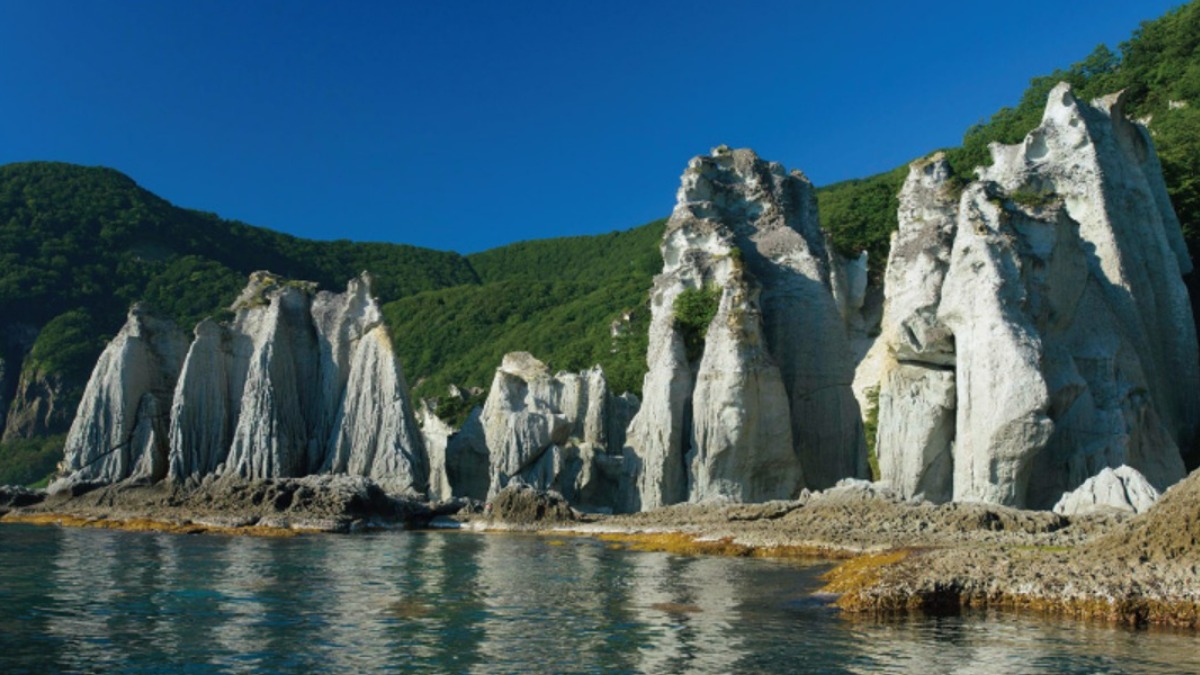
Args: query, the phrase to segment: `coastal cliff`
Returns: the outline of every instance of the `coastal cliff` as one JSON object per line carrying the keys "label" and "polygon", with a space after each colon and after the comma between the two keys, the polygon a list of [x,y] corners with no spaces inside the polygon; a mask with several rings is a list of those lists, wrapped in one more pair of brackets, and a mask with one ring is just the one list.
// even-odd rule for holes
{"label": "coastal cliff", "polygon": [[[1051,91],[1041,125],[1018,145],[993,147],[994,162],[968,183],[939,155],[913,163],[899,196],[898,225],[883,278],[883,309],[869,286],[868,256],[849,259],[833,252],[818,224],[813,188],[803,174],[725,146],[688,163],[661,244],[663,267],[649,291],[649,338],[642,398],[612,393],[602,368],[557,373],[526,351],[504,355],[484,403],[455,429],[426,406],[417,420],[394,344],[365,273],[341,293],[317,292],[316,285],[258,272],[232,305],[232,319],[200,321],[190,345],[181,330],[137,307],[97,363],[67,441],[59,492],[130,480],[196,483],[212,475],[255,481],[337,473],[368,478],[388,492],[437,500],[492,500],[511,483],[557,492],[582,510],[638,512],[679,503],[756,502],[784,499],[869,475],[861,409],[865,379],[878,379],[878,423],[875,442],[882,482],[904,498],[983,502],[1032,509],[1109,507],[1139,511],[1185,475],[1183,451],[1192,447],[1200,414],[1196,334],[1183,277],[1191,267],[1149,134],[1125,117],[1120,95],[1084,104],[1063,84]],[[1124,466],[1120,490],[1103,471]],[[868,351],[879,313],[880,337]]]}
{"label": "coastal cliff", "polygon": [[651,292],[650,348],[641,409],[630,425],[627,447],[637,478],[637,508],[650,509],[684,501],[758,501],[792,497],[805,487],[828,487],[842,477],[866,477],[867,465],[858,408],[850,388],[854,370],[844,324],[831,284],[831,255],[818,224],[812,186],[802,175],[764,161],[749,150],[716,149],[710,157],[695,157],[684,174],[662,245],[664,267]]}
{"label": "coastal cliff", "polygon": [[135,308],[118,337],[109,345],[93,373],[66,445],[65,475],[51,487],[59,492],[80,484],[113,483],[132,478],[194,482],[209,475],[229,475],[251,480],[297,477],[324,472],[368,477],[392,493],[424,494],[428,478],[427,460],[403,375],[370,289],[370,277],[352,280],[344,293],[315,292],[310,284],[288,282],[267,273],[256,273],[233,307],[236,316],[228,324],[205,319],[196,328],[191,346],[175,325],[152,319]]}
{"label": "coastal cliff", "polygon": [[883,480],[907,496],[920,494],[932,500],[981,501],[1043,510],[1102,470],[1128,464],[1161,491],[1185,476],[1181,449],[1191,449],[1197,426],[1197,342],[1188,294],[1181,277],[1192,269],[1147,131],[1125,118],[1119,94],[1085,104],[1064,83],[1051,91],[1042,123],[1019,145],[992,147],[994,165],[979,170],[979,180],[965,184],[954,178],[941,155],[914,163],[900,196],[900,229],[895,236],[888,264],[882,338],[887,350],[879,390],[878,453]]}

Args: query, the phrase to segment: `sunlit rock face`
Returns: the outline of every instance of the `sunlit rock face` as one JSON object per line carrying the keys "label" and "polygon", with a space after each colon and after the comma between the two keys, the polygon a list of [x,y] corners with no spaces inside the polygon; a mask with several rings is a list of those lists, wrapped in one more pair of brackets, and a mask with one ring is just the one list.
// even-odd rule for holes
{"label": "sunlit rock face", "polygon": [[[315,292],[313,284],[286,281],[268,273],[254,273],[234,307],[235,319],[224,325],[208,319],[198,324],[190,348],[183,334],[136,312],[99,361],[79,412],[68,448],[67,467],[75,481],[113,482],[134,476],[183,480],[214,474],[232,474],[249,479],[303,476],[322,472],[366,476],[391,492],[425,493],[428,482],[427,461],[404,378],[366,276],[351,281],[344,293]],[[127,444],[142,461],[115,452],[111,459],[88,464],[90,453],[102,452],[120,439],[133,439]],[[141,418],[155,421],[151,426],[137,426]],[[140,461],[149,469],[133,471]]]}
{"label": "sunlit rock face", "polygon": [[560,372],[552,375],[547,366],[526,352],[507,353],[496,373],[486,401],[474,425],[469,419],[462,432],[468,437],[482,435],[489,457],[488,499],[494,497],[501,489],[514,482],[560,493],[574,504],[606,510],[623,510],[631,486],[620,451],[625,442],[625,429],[639,402],[632,395],[614,396],[609,390],[602,370],[598,367],[578,373]]}
{"label": "sunlit rock face", "polygon": [[[682,177],[677,202],[662,242],[664,267],[651,292],[650,348],[641,409],[629,428],[626,454],[637,483],[631,508],[648,509],[684,501],[755,501],[792,497],[803,487],[826,488],[841,478],[866,476],[867,468],[859,410],[850,388],[854,369],[840,303],[835,297],[830,253],[818,224],[812,185],[798,172],[787,173],[781,165],[760,160],[752,151],[718,148],[711,156],[694,158]],[[680,320],[675,303],[683,294],[688,305],[711,303],[711,319],[699,327]]]}
{"label": "sunlit rock face", "polygon": [[1054,508],[1054,512],[1069,516],[1110,512],[1143,513],[1157,503],[1160,493],[1137,471],[1126,465],[1114,469],[1106,467],[1097,474],[1087,480],[1074,491],[1064,494]]}
{"label": "sunlit rock face", "polygon": [[1064,83],[1051,92],[1041,125],[1017,146],[992,146],[994,165],[980,170],[978,181],[957,185],[940,156],[914,163],[901,195],[900,224],[889,259],[882,338],[888,347],[880,381],[878,451],[883,479],[905,494],[1046,509],[1102,469],[1129,464],[1160,490],[1184,477],[1180,448],[1191,447],[1197,424],[1197,345],[1190,305],[1181,277],[1191,268],[1147,130],[1125,119],[1119,95],[1083,104]]}
{"label": "sunlit rock face", "polygon": [[75,485],[90,483],[109,483],[131,478],[158,480],[166,476],[169,446],[167,413],[170,409],[171,393],[188,348],[186,335],[171,322],[156,319],[136,305],[129,313],[125,324],[101,354],[90,378],[65,443],[65,457],[61,467],[64,476],[53,483],[50,491],[70,490]]}

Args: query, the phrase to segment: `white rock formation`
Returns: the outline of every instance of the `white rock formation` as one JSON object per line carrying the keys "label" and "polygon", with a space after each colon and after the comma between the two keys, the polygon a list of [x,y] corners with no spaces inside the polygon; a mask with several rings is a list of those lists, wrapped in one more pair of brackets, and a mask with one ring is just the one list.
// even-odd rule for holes
{"label": "white rock formation", "polygon": [[[487,499],[490,483],[490,459],[483,427],[481,423],[482,406],[474,406],[458,430],[438,416],[430,401],[423,401],[417,415],[429,462],[429,498],[438,502],[460,497],[482,500]],[[462,391],[451,385],[450,397],[464,403],[469,399]]]}
{"label": "white rock formation", "polygon": [[251,345],[246,337],[229,330],[210,319],[205,319],[195,328],[195,337],[188,352],[174,395],[171,411],[170,440],[170,476],[177,480],[193,476],[200,477],[217,472],[223,465],[232,441],[234,428],[240,415],[241,396],[249,363]]}
{"label": "white rock formation", "polygon": [[899,231],[893,235],[885,279],[886,300],[879,353],[878,430],[876,444],[882,479],[907,496],[922,494],[934,501],[946,501],[952,497],[952,452],[955,435],[956,392],[954,374],[954,336],[939,320],[937,314],[950,257],[957,216],[957,196],[949,186],[950,169],[940,154],[931,160],[914,163],[900,195]]}
{"label": "white rock formation", "polygon": [[417,412],[417,422],[420,428],[429,468],[428,489],[427,495],[431,501],[445,501],[454,497],[454,490],[449,477],[446,452],[450,437],[456,432],[452,426],[438,417],[427,403],[423,401]]}
{"label": "white rock formation", "polygon": [[392,348],[391,338],[385,326],[378,324],[360,337],[353,350],[348,379],[342,389],[336,393],[342,402],[333,423],[331,453],[323,469],[327,473],[343,473],[368,477],[385,490],[394,493],[426,493],[428,465],[421,435],[414,416],[404,375]]}
{"label": "white rock formation", "polygon": [[1180,448],[1191,446],[1198,416],[1196,335],[1182,274],[1191,268],[1147,132],[1123,117],[1119,96],[1082,104],[1064,83],[1052,90],[1042,124],[1019,145],[991,147],[995,162],[958,195],[942,158],[914,163],[901,197],[900,225],[889,262],[883,338],[889,348],[881,382],[877,449],[884,478],[908,497],[919,492],[935,500],[984,501],[1019,507],[1045,508],[1104,468],[1130,464],[1161,490],[1184,476]]}
{"label": "white rock formation", "polygon": [[329,439],[314,435],[324,412],[320,408],[318,380],[319,368],[317,342],[310,311],[312,298],[309,289],[266,280],[254,301],[243,303],[231,328],[235,341],[249,345],[250,353],[241,391],[238,417],[233,422],[233,439],[226,462],[225,471],[245,478],[300,477],[320,470],[320,464],[311,461],[310,443],[324,443]]}
{"label": "white rock formation", "polygon": [[131,478],[158,480],[166,475],[168,450],[167,419],[173,385],[182,365],[187,347],[186,337],[173,323],[148,316],[139,306],[130,309],[126,323],[102,353],[88,383],[65,443],[65,458],[61,466],[63,477],[52,483],[51,492],[69,490],[73,485],[85,483],[109,483]]}
{"label": "white rock formation", "polygon": [[1116,511],[1138,514],[1149,510],[1158,500],[1160,493],[1146,479],[1143,475],[1131,467],[1123,465],[1115,469],[1106,466],[1099,474],[1087,480],[1077,489],[1064,495],[1054,507],[1055,512],[1064,515],[1081,515]]}
{"label": "white rock formation", "polygon": [[250,479],[304,476],[320,472],[365,476],[393,493],[425,493],[429,474],[422,440],[409,402],[407,386],[376,303],[370,295],[368,276],[350,281],[346,293],[315,293],[312,283],[288,282],[263,272],[256,273],[234,307],[237,316],[226,326],[207,319],[198,325],[190,349],[183,334],[136,311],[99,361],[75,421],[66,461],[73,482],[114,482],[130,477],[196,479],[213,474],[234,474]]}
{"label": "white rock formation", "polygon": [[407,385],[378,308],[370,293],[370,277],[351,280],[344,293],[314,292],[311,285],[284,281],[266,273],[256,273],[235,305],[237,316],[228,328],[201,323],[176,393],[172,433],[172,477],[179,479],[210,472],[233,473],[246,478],[296,477],[321,472],[367,476],[391,492],[413,493],[426,491],[428,470],[423,445],[408,396]]}
{"label": "white rock formation", "polygon": [[[617,452],[624,444],[624,430],[638,403],[632,396],[614,396],[609,391],[602,370],[598,367],[579,373],[560,372],[552,375],[544,364],[528,353],[516,352],[505,355],[478,420],[490,459],[488,498],[493,497],[512,481],[538,488],[558,491],[573,503],[596,508],[621,509],[624,505],[624,461]],[[475,434],[469,419],[463,431],[467,440]]]}
{"label": "white rock formation", "polygon": [[[649,509],[683,501],[757,501],[794,496],[803,486],[827,487],[846,476],[866,476],[867,468],[858,408],[850,388],[854,371],[842,313],[859,285],[847,282],[835,301],[830,254],[818,224],[812,186],[799,172],[787,173],[780,164],[763,162],[749,150],[730,151],[722,146],[709,157],[694,158],[683,175],[677,203],[661,244],[665,265],[651,292],[650,348],[641,409],[628,430],[627,453],[638,482],[634,508]],[[709,295],[717,308],[708,326],[688,327],[676,322],[675,302],[683,293]]]}

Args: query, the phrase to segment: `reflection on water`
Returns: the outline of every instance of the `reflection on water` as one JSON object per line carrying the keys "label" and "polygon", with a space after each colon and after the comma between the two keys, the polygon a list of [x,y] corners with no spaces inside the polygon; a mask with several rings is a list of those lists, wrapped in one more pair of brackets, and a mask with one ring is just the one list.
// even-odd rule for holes
{"label": "reflection on water", "polygon": [[1133,631],[1004,615],[864,621],[844,619],[810,595],[823,568],[768,561],[626,552],[588,539],[444,533],[389,533],[273,539],[176,535],[0,525],[0,672],[95,671],[362,671],[397,670],[464,673],[591,672],[858,672],[985,673],[1008,672],[1200,672],[1196,636],[1158,631]]}

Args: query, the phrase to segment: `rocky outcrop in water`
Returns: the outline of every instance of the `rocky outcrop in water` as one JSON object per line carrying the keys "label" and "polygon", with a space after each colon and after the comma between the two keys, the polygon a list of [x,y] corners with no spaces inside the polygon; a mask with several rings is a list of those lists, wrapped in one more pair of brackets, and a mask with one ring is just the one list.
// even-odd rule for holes
{"label": "rocky outcrop in water", "polygon": [[504,356],[475,427],[469,419],[462,432],[467,440],[481,433],[490,458],[487,496],[491,499],[512,482],[543,490],[552,490],[584,508],[623,509],[628,499],[629,483],[621,450],[625,441],[625,429],[639,402],[630,395],[612,395],[600,367],[578,373],[560,372],[552,375],[547,366],[526,352],[515,352]]}
{"label": "rocky outcrop in water", "polygon": [[793,497],[802,487],[829,487],[842,477],[865,477],[867,466],[858,408],[850,388],[853,366],[842,313],[850,292],[835,300],[830,252],[818,224],[813,187],[799,172],[787,173],[781,165],[762,161],[752,151],[717,148],[710,157],[695,157],[684,173],[675,208],[662,242],[664,267],[651,292],[650,348],[641,409],[630,426],[627,452],[638,481],[634,507],[648,509],[684,501],[756,501]]}
{"label": "rocky outcrop in water", "polygon": [[235,318],[225,325],[207,319],[197,326],[190,348],[181,331],[136,312],[107,350],[94,371],[67,442],[67,478],[57,484],[60,490],[74,483],[111,483],[134,477],[196,481],[208,475],[233,475],[252,480],[334,473],[366,477],[393,493],[424,493],[429,473],[422,441],[409,401],[407,386],[366,277],[350,281],[345,293],[316,292],[311,283],[289,282],[262,272],[256,273],[234,306]]}
{"label": "rocky outcrop in water", "polygon": [[883,337],[888,349],[879,396],[878,451],[883,478],[907,495],[922,493],[933,500],[976,500],[1021,507],[1050,508],[1066,493],[1106,468],[1129,464],[1160,490],[1185,476],[1179,448],[1191,447],[1198,413],[1196,334],[1182,275],[1192,269],[1147,131],[1124,117],[1119,95],[1084,104],[1062,83],[1051,92],[1042,123],[1020,145],[992,147],[994,165],[980,170],[980,180],[957,186],[941,157],[914,163],[901,196],[900,225],[889,259]]}
{"label": "rocky outcrop in water", "polygon": [[510,525],[526,525],[551,522],[568,522],[574,520],[574,515],[566,499],[557,492],[540,490],[527,485],[514,483],[503,488],[494,496],[488,515],[490,519]]}

